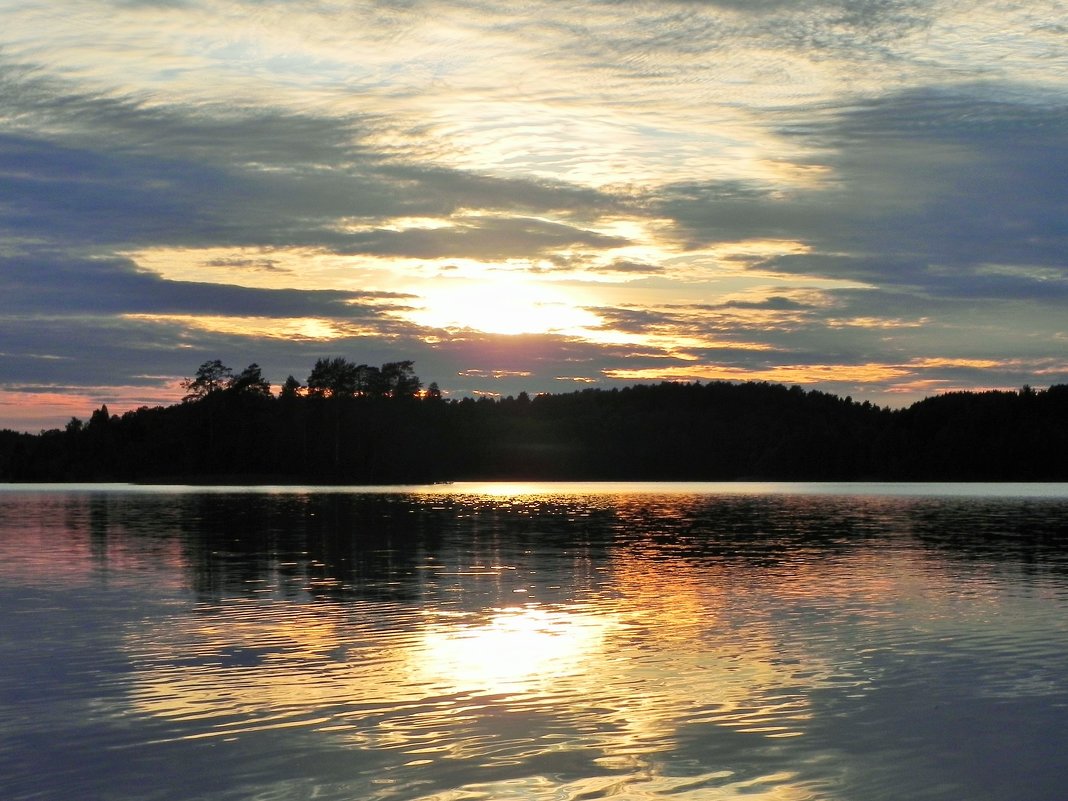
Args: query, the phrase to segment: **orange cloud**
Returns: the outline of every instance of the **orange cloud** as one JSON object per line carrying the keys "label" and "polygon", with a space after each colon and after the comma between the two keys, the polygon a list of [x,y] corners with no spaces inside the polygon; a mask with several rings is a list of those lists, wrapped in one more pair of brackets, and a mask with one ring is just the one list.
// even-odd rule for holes
{"label": "orange cloud", "polygon": [[857,365],[815,364],[801,365],[781,365],[768,368],[751,370],[744,368],[710,364],[644,368],[631,370],[626,369],[606,370],[604,375],[613,379],[645,381],[679,380],[688,381],[704,380],[763,381],[787,384],[809,384],[832,381],[839,382],[878,382],[906,376],[910,371],[902,366],[876,363]]}

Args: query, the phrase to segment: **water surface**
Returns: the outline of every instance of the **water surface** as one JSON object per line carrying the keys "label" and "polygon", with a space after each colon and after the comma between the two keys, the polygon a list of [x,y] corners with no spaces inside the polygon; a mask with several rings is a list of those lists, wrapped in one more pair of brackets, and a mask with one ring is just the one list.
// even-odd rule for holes
{"label": "water surface", "polygon": [[0,793],[4,799],[551,799],[901,799],[1055,801],[1068,782],[1068,488],[1063,485],[512,485],[385,488],[8,487],[0,493]]}

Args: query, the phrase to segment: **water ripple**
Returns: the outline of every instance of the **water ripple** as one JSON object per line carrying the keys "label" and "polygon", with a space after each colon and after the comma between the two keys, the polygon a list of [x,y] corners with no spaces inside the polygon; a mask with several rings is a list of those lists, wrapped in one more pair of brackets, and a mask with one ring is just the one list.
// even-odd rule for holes
{"label": "water ripple", "polygon": [[1063,510],[1029,501],[671,495],[601,495],[592,496],[361,497],[256,495],[240,515],[212,515],[243,500],[229,496],[93,502],[48,497],[36,520],[26,506],[0,528],[0,666],[0,796],[15,800],[71,796],[154,801],[304,800],[455,801],[478,799],[897,800],[1054,801],[1068,781],[1061,754],[1068,749],[1068,579]]}

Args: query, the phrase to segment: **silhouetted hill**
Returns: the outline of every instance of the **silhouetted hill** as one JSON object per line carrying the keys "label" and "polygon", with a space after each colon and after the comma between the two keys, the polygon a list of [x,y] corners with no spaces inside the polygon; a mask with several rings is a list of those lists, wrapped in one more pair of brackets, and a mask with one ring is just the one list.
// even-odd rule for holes
{"label": "silhouetted hill", "polygon": [[185,402],[168,407],[142,408],[116,417],[98,409],[86,424],[74,419],[66,428],[33,435],[0,431],[0,479],[7,481],[105,481],[414,483],[448,479],[789,480],[1068,480],[1068,386],[1013,392],[952,393],[923,400],[904,410],[891,410],[816,391],[765,383],[667,383],[528,397],[447,401],[435,389],[423,393],[408,361],[395,387],[344,383],[346,363],[337,359],[323,367],[342,369],[341,383],[303,386],[291,379],[278,397],[261,381],[241,381],[250,371],[194,390]]}

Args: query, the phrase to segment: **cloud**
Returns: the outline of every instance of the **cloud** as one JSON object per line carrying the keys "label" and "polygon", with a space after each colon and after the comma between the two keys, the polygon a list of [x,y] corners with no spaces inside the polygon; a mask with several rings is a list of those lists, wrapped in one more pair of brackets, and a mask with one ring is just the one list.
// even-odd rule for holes
{"label": "cloud", "polygon": [[659,265],[655,265],[647,263],[623,259],[616,259],[606,264],[600,265],[589,265],[589,269],[599,272],[645,275],[659,273],[663,271],[663,267]]}
{"label": "cloud", "polygon": [[355,319],[381,316],[380,306],[386,301],[403,302],[406,296],[385,292],[362,293],[327,290],[281,290],[249,288],[239,286],[170,281],[140,270],[126,259],[73,259],[62,253],[43,251],[33,255],[4,259],[0,276],[0,293],[5,297],[5,315],[42,315],[177,314],[231,314],[238,310],[245,316],[273,316],[277,317],[326,316],[333,318]]}
{"label": "cloud", "polygon": [[779,296],[771,296],[759,301],[743,301],[733,300],[725,302],[722,307],[727,308],[782,311],[794,310],[799,311],[812,307],[809,305],[790,298]]}
{"label": "cloud", "polygon": [[[0,42],[0,317],[6,386],[86,393],[95,371],[101,386],[143,386],[155,398],[205,358],[261,363],[269,373],[302,375],[325,350],[370,362],[415,357],[420,373],[452,393],[559,389],[558,378],[614,382],[627,375],[671,377],[698,365],[731,376],[783,375],[802,368],[828,387],[904,401],[925,388],[1065,380],[1063,304],[1068,286],[1068,112],[1064,76],[1050,67],[1068,56],[1068,41],[1051,21],[1068,14],[1065,2],[962,7],[922,0],[594,0],[576,5],[468,0],[350,4],[237,0],[71,0],[57,16],[53,3],[28,0],[7,7]],[[574,324],[516,326],[556,335],[499,337],[463,324],[464,303],[491,305],[499,291]],[[433,298],[454,300],[449,331],[417,326],[413,319],[443,320]]]}
{"label": "cloud", "polygon": [[[164,108],[130,100],[71,94],[37,78],[0,85],[0,99],[14,119],[29,118],[21,133],[0,134],[0,227],[24,237],[128,247],[139,245],[312,245],[356,253],[362,245],[385,252],[410,252],[426,253],[429,240],[446,234],[382,232],[377,236],[345,234],[337,222],[356,219],[374,221],[403,216],[448,216],[466,210],[490,209],[496,212],[558,212],[592,219],[618,202],[594,190],[546,181],[480,175],[452,169],[404,162],[364,143],[378,133],[373,118],[324,117],[266,109]],[[469,243],[497,241],[496,251],[503,254],[506,235],[553,240],[559,244],[604,243],[605,238],[588,231],[565,232],[562,225],[518,218],[513,222],[487,219],[460,232]]]}
{"label": "cloud", "polygon": [[380,255],[390,255],[429,259],[462,257],[481,260],[534,259],[559,249],[579,247],[602,249],[620,247],[630,244],[625,238],[610,236],[564,224],[532,218],[516,217],[452,217],[449,221],[451,225],[432,228],[414,228],[398,231],[379,229],[352,235],[344,246],[344,252]]}
{"label": "cloud", "polygon": [[282,267],[277,260],[269,258],[218,258],[206,260],[205,265],[213,267],[248,269],[252,271],[269,273],[288,272],[286,268]]}
{"label": "cloud", "polygon": [[679,237],[691,248],[748,237],[793,239],[809,245],[808,253],[781,255],[751,264],[757,270],[848,279],[914,289],[930,295],[969,297],[1038,297],[1063,294],[1064,254],[1068,239],[1068,218],[1058,211],[1068,207],[1068,187],[1051,173],[1051,165],[1068,163],[1068,109],[992,101],[957,89],[951,92],[924,91],[886,97],[848,111],[805,134],[821,144],[830,177],[822,186],[790,193],[736,182],[672,185],[657,202],[659,211],[677,222]]}

